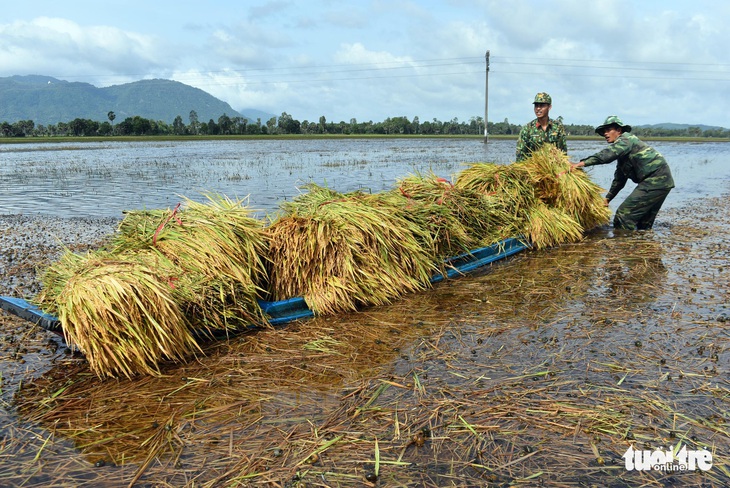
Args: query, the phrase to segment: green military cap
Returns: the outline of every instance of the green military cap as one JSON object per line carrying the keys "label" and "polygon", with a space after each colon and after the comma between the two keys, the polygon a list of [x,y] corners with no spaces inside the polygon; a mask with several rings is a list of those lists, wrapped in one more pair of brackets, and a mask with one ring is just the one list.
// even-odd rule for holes
{"label": "green military cap", "polygon": [[603,124],[596,127],[595,132],[600,135],[603,135],[604,130],[611,125],[615,125],[621,128],[623,132],[631,132],[632,129],[630,125],[626,124],[617,116],[611,115],[606,118]]}
{"label": "green military cap", "polygon": [[550,95],[544,92],[539,92],[535,97],[533,104],[540,103],[552,104],[552,100]]}

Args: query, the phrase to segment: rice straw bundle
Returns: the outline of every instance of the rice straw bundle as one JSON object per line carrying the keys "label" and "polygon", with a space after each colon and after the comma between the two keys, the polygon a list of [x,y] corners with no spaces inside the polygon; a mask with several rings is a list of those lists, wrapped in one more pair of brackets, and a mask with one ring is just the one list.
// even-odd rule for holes
{"label": "rice straw bundle", "polygon": [[[352,298],[357,292],[352,274],[356,271],[352,268],[353,250],[345,241],[346,237],[338,223],[324,219],[316,220],[310,217],[301,217],[293,215],[280,217],[269,228],[269,258],[272,263],[269,273],[270,290],[275,301],[298,296],[304,297],[310,309],[321,315],[339,309],[356,308]],[[350,280],[343,280],[342,276],[348,276]]]}
{"label": "rice straw bundle", "polygon": [[187,200],[182,210],[128,212],[120,225],[118,234],[112,242],[116,252],[127,250],[155,249],[171,260],[184,271],[175,296],[192,321],[209,329],[234,329],[243,324],[266,322],[257,300],[263,293],[261,286],[265,279],[265,268],[263,257],[266,253],[263,222],[250,216],[250,210],[239,201],[234,201],[222,196],[207,195],[208,200],[206,204]]}
{"label": "rice straw bundle", "polygon": [[[159,363],[164,360],[180,360],[192,353],[200,350],[191,333],[190,327],[172,295],[173,288],[165,270],[175,270],[171,263],[152,253],[142,253],[114,255],[99,252],[81,257],[67,258],[64,262],[71,265],[74,271],[60,289],[55,290],[55,307],[68,343],[76,345],[85,355],[92,370],[100,377],[132,376],[138,373],[159,374]],[[62,276],[67,272],[58,268],[55,277]]]}
{"label": "rice straw bundle", "polygon": [[342,194],[312,184],[308,186],[308,193],[302,194],[293,201],[282,205],[283,214],[268,227],[270,272],[270,289],[275,300],[303,296],[311,309],[318,315],[356,309],[358,305],[384,304],[408,292],[425,289],[429,286],[429,278],[436,269],[429,248],[424,247],[423,242],[427,242],[428,232],[407,219],[381,206],[371,197],[362,193]]}
{"label": "rice straw bundle", "polygon": [[[83,269],[89,259],[89,256],[75,253],[68,249],[65,249],[58,260],[43,270],[39,277],[41,284],[41,291],[34,297],[33,302],[43,311],[52,315],[58,316],[59,310],[57,298],[70,279],[78,272]],[[95,255],[101,255],[103,251],[96,251]]]}
{"label": "rice straw bundle", "polygon": [[575,242],[583,239],[583,229],[578,221],[561,209],[549,206],[542,202],[539,202],[529,209],[522,233],[527,236],[531,245],[538,249],[542,249],[568,242]]}
{"label": "rice straw bundle", "polygon": [[538,150],[532,153],[530,157],[523,161],[515,164],[524,168],[530,180],[535,186],[537,196],[544,202],[551,206],[561,209],[579,221],[585,229],[591,229],[599,225],[603,225],[609,221],[610,211],[606,206],[602,195],[603,189],[591,181],[583,171],[571,171],[571,166],[567,155],[551,144],[545,144]]}
{"label": "rice straw bundle", "polygon": [[503,231],[513,220],[499,203],[495,196],[474,191],[468,188],[457,187],[447,180],[431,174],[426,177],[419,175],[411,175],[399,181],[398,192],[411,200],[426,202],[430,204],[426,211],[447,221],[448,225],[431,228],[432,233],[437,241],[438,250],[437,255],[439,259],[461,253],[477,246],[492,244],[507,236]]}
{"label": "rice straw bundle", "polygon": [[493,198],[510,219],[502,224],[507,235],[515,228],[519,227],[521,222],[526,218],[526,212],[534,205],[537,200],[534,189],[524,168],[515,164],[509,165],[500,165],[492,163],[475,163],[459,173],[454,185],[459,188],[479,193]]}
{"label": "rice straw bundle", "polygon": [[474,247],[477,241],[470,234],[470,230],[460,216],[460,210],[464,207],[469,205],[450,182],[431,173],[425,177],[419,174],[409,176],[400,180],[397,189],[385,192],[379,196],[380,205],[391,207],[392,212],[397,213],[429,232],[429,240],[433,245],[432,255],[434,260],[439,260],[444,257],[461,253]]}

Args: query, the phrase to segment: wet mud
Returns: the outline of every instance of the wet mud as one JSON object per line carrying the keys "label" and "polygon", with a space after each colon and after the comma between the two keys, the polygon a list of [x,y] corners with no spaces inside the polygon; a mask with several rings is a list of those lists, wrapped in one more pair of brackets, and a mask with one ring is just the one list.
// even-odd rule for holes
{"label": "wet mud", "polygon": [[[581,242],[542,251],[530,251],[386,306],[264,329],[205,345],[206,355],[164,367],[164,376],[102,381],[91,374],[83,359],[57,337],[1,312],[0,485],[7,486],[597,486],[683,486],[718,487],[730,485],[728,454],[730,443],[730,346],[728,199],[721,196],[661,213],[654,231],[623,234],[600,228]],[[96,245],[114,229],[115,221],[80,221],[0,217],[1,293],[28,297],[38,290],[37,269],[57,256],[63,245],[79,250]],[[676,446],[712,454],[711,469],[628,470],[623,457],[629,448],[651,452]]]}

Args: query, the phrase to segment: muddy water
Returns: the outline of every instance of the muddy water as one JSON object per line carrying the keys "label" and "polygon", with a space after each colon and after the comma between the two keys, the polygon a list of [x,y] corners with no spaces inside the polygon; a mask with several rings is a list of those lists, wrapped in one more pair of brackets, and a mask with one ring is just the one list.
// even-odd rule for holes
{"label": "muddy water", "polygon": [[[674,176],[703,174],[707,184],[681,182],[653,232],[617,236],[608,229],[592,234],[583,242],[545,251],[524,253],[471,276],[441,284],[387,306],[264,330],[207,346],[205,356],[181,365],[167,365],[164,377],[102,382],[91,375],[82,358],[69,353],[61,342],[12,317],[1,315],[0,486],[126,486],[138,479],[137,486],[294,486],[298,482],[328,486],[365,486],[377,452],[380,460],[379,486],[497,486],[517,480],[548,486],[635,486],[642,483],[671,486],[727,486],[730,399],[729,366],[730,247],[726,244],[728,203],[719,197],[728,156],[705,160],[672,146],[664,153],[676,153],[688,166],[673,166]],[[114,228],[109,221],[16,217],[0,218],[3,244],[3,293],[33,290],[34,268],[59,250],[54,236],[79,247]],[[648,451],[681,441],[691,449],[709,449],[715,465],[708,473],[627,472],[621,457],[631,442]],[[314,462],[311,457],[318,447],[329,446]]]}

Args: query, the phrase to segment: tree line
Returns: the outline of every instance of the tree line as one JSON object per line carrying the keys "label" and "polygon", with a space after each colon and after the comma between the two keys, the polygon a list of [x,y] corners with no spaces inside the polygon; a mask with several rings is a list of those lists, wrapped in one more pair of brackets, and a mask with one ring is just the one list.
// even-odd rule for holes
{"label": "tree line", "polygon": [[[484,135],[484,118],[475,116],[466,121],[459,121],[457,117],[445,122],[435,119],[421,122],[417,115],[410,120],[406,116],[388,118],[380,122],[358,122],[354,117],[350,121],[330,122],[323,115],[316,121],[298,121],[285,112],[264,122],[259,119],[252,121],[244,117],[230,117],[224,113],[216,120],[200,121],[196,111],[189,112],[187,124],[179,114],[171,124],[163,121],[147,119],[139,116],[128,117],[115,124],[116,114],[112,111],[108,112],[106,120],[101,122],[88,119],[77,118],[69,122],[37,126],[32,120],[21,120],[14,123],[0,122],[0,137],[106,136],[203,135],[279,135],[283,134],[388,135]],[[730,138],[730,130],[721,128],[703,130],[699,127],[673,129],[637,127],[634,131],[641,136]],[[517,135],[522,127],[505,119],[501,122],[488,122],[488,134],[493,135]],[[594,136],[594,127],[587,125],[565,124],[568,135]]]}

